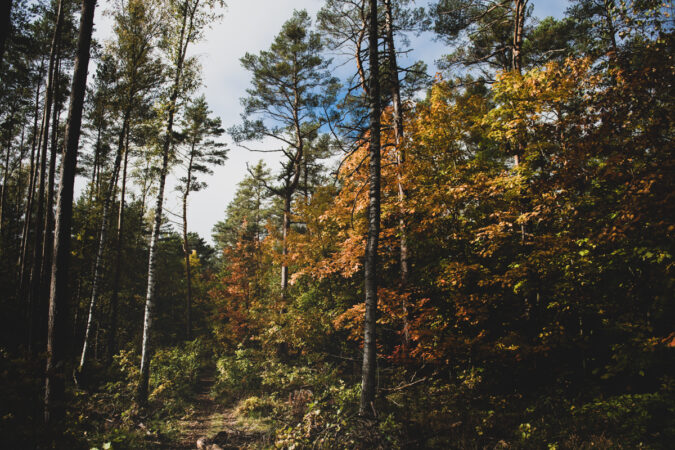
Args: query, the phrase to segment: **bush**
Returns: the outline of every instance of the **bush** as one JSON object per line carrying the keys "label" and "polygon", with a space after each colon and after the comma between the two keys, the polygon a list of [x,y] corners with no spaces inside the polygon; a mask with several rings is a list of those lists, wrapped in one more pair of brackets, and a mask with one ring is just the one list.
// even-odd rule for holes
{"label": "bush", "polygon": [[222,399],[230,401],[240,398],[247,394],[257,392],[261,384],[261,368],[257,360],[255,351],[251,349],[245,349],[240,345],[233,356],[225,356],[218,359],[216,364],[217,370],[217,379],[212,390],[216,396]]}
{"label": "bush", "polygon": [[187,399],[193,393],[198,381],[202,358],[205,352],[203,343],[199,338],[182,346],[158,350],[151,361],[150,392],[150,399],[174,400]]}

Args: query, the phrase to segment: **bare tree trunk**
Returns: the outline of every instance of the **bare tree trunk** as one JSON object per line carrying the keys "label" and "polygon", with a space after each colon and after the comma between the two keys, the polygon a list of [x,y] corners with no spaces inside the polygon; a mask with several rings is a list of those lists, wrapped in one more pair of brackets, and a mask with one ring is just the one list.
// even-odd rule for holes
{"label": "bare tree trunk", "polygon": [[26,273],[26,260],[29,252],[28,247],[31,224],[32,212],[32,205],[35,188],[36,168],[36,148],[38,144],[38,137],[41,133],[38,128],[39,110],[39,101],[42,82],[42,72],[44,68],[44,60],[42,60],[40,65],[35,100],[35,109],[33,125],[33,131],[29,169],[29,179],[24,219],[18,265],[19,271],[19,298],[23,298],[25,285]]}
{"label": "bare tree trunk", "polygon": [[51,261],[53,253],[54,199],[54,192],[56,161],[58,150],[58,139],[60,108],[57,103],[59,94],[58,81],[60,74],[60,57],[58,54],[54,75],[55,81],[53,97],[54,104],[53,109],[49,164],[47,175],[47,182],[44,221],[42,248],[38,289],[36,322],[37,326],[36,339],[40,343],[44,342],[47,330],[48,294],[51,272]]}
{"label": "bare tree trunk", "polygon": [[288,286],[288,267],[286,261],[286,257],[288,252],[287,245],[287,239],[290,228],[291,201],[290,194],[286,194],[284,198],[283,225],[282,223],[282,255],[281,278],[281,283],[282,297],[284,297]]}
{"label": "bare tree trunk", "polygon": [[79,364],[75,378],[77,381],[77,374],[82,374],[85,369],[86,360],[89,343],[90,334],[95,314],[95,309],[97,304],[103,269],[103,258],[109,222],[109,211],[114,195],[124,150],[124,140],[126,135],[130,113],[129,108],[124,114],[122,126],[118,140],[118,146],[110,181],[104,201],[96,257],[94,267],[92,283],[92,290],[81,355]]}
{"label": "bare tree trunk", "polygon": [[377,270],[380,221],[380,118],[381,111],[380,98],[378,44],[378,15],[377,0],[369,0],[369,64],[370,68],[369,107],[370,124],[369,129],[369,197],[368,218],[369,224],[366,250],[365,255],[365,310],[364,333],[364,353],[362,371],[362,385],[359,414],[363,416],[371,416],[375,415],[374,403],[376,391],[376,365],[377,361],[376,334],[377,305],[378,297],[378,279]]}
{"label": "bare tree trunk", "polygon": [[3,178],[0,196],[0,236],[4,234],[4,225],[3,227],[6,204],[6,194],[8,186],[9,170],[10,159],[11,153],[11,145],[12,141],[11,136],[12,132],[8,132],[8,141],[6,144],[6,151],[4,164],[3,171]]}
{"label": "bare tree trunk", "polygon": [[[172,129],[173,125],[173,111],[171,110],[169,114],[169,122],[171,124],[167,126],[167,134],[163,150],[162,161],[157,198],[156,202],[152,233],[150,244],[148,271],[148,280],[144,318],[140,378],[136,398],[138,404],[145,405],[147,402],[149,379],[149,368],[152,350],[151,345],[152,322],[154,317],[156,278],[157,249],[159,237],[161,230],[163,207],[163,201],[166,177],[168,170],[168,162]],[[175,97],[173,103],[175,106]]]}
{"label": "bare tree trunk", "polygon": [[146,404],[148,395],[150,362],[152,351],[151,340],[155,301],[157,253],[159,236],[161,232],[165,183],[168,170],[169,153],[172,147],[173,139],[173,126],[182,75],[184,60],[192,29],[192,15],[188,26],[188,4],[186,0],[183,4],[183,15],[179,41],[180,49],[176,59],[175,74],[171,94],[169,100],[166,133],[163,144],[162,155],[162,160],[152,233],[149,252],[148,275],[143,331],[141,362],[138,385],[136,395],[136,403],[142,406]]}
{"label": "bare tree trunk", "polygon": [[45,422],[49,424],[59,422],[65,415],[65,367],[67,363],[68,338],[67,315],[69,303],[68,278],[69,274],[73,195],[83,108],[96,0],[83,0],[77,46],[77,50],[72,83],[68,118],[65,137],[65,148],[61,166],[57,208],[50,294],[45,393]]}
{"label": "bare tree trunk", "polygon": [[129,128],[128,126],[125,143],[124,161],[122,173],[122,182],[120,192],[120,198],[118,214],[117,232],[115,238],[115,258],[110,310],[110,327],[108,335],[107,362],[110,364],[116,351],[117,325],[118,315],[119,295],[121,272],[122,248],[122,239],[123,237],[126,185],[129,148]]}
{"label": "bare tree trunk", "polygon": [[[399,75],[393,30],[393,21],[391,0],[384,0],[385,8],[385,28],[386,34],[385,38],[387,43],[392,100],[397,170],[397,185],[400,208],[399,230],[400,236],[400,281],[402,290],[407,289],[409,274],[409,258],[407,238],[407,229],[405,217],[405,209],[406,195],[402,180],[402,173],[405,160],[405,153],[403,147],[404,128]],[[403,324],[402,346],[406,353],[410,343],[407,300],[404,294],[402,302]]]}
{"label": "bare tree trunk", "polygon": [[56,73],[56,61],[60,39],[60,31],[63,19],[63,0],[59,0],[56,19],[49,60],[48,81],[46,88],[45,105],[43,113],[43,122],[40,143],[40,171],[37,206],[32,264],[30,276],[30,285],[28,297],[29,312],[28,329],[28,352],[34,352],[34,336],[36,331],[34,321],[39,300],[42,265],[42,236],[45,206],[44,201],[46,173],[46,159],[51,111],[54,95],[54,80]]}
{"label": "bare tree trunk", "polygon": [[522,57],[521,52],[522,48],[524,24],[527,0],[515,0],[514,11],[514,25],[512,49],[512,69],[520,74],[522,70]]}
{"label": "bare tree trunk", "polygon": [[188,237],[187,202],[191,187],[191,181],[196,141],[196,136],[192,141],[188,166],[185,190],[183,197],[182,207],[183,211],[183,247],[186,275],[187,290],[186,295],[186,339],[190,341],[192,332],[191,325],[192,293],[191,267],[190,264],[190,251]]}
{"label": "bare tree trunk", "polygon": [[101,141],[102,127],[100,124],[97,128],[97,135],[96,142],[94,148],[94,158],[92,170],[92,176],[90,185],[89,200],[90,204],[93,200],[94,194],[95,191],[98,196],[98,179],[97,177],[99,169],[100,163],[100,151]]}

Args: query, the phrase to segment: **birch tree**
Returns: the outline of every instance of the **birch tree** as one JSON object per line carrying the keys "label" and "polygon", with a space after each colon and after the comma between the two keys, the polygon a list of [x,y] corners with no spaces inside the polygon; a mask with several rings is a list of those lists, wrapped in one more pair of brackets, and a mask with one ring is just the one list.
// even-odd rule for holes
{"label": "birch tree", "polygon": [[174,141],[174,121],[180,105],[178,100],[186,90],[186,66],[193,65],[194,60],[188,59],[187,52],[190,45],[200,40],[205,30],[218,16],[216,9],[224,6],[223,0],[167,0],[161,5],[167,10],[165,37],[162,46],[170,62],[171,83],[164,106],[166,126],[164,134],[161,139],[161,163],[149,254],[147,288],[144,318],[140,372],[136,396],[137,403],[143,405],[147,403],[150,365],[152,350],[151,339],[155,301],[156,274],[158,242],[162,224],[165,185]]}

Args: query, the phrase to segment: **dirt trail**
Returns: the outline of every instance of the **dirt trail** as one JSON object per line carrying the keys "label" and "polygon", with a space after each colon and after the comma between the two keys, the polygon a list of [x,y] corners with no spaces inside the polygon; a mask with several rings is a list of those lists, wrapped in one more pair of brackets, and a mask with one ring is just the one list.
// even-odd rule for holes
{"label": "dirt trail", "polygon": [[[193,400],[194,412],[180,422],[181,433],[178,440],[171,448],[175,450],[188,450],[197,449],[197,441],[202,438],[206,438],[208,444],[217,444],[222,450],[243,448],[265,439],[259,431],[248,429],[237,422],[233,409],[222,406],[212,397],[211,389],[215,381],[215,370],[205,372],[200,378],[198,387]],[[212,448],[206,445],[206,449]]]}
{"label": "dirt trail", "polygon": [[236,433],[236,420],[231,409],[225,408],[213,399],[211,393],[211,389],[215,381],[215,376],[212,370],[205,373],[200,377],[197,392],[194,398],[194,413],[187,418],[182,420],[180,424],[182,431],[179,441],[175,447],[176,450],[181,449],[197,449],[197,440],[204,437],[212,439],[217,435]]}

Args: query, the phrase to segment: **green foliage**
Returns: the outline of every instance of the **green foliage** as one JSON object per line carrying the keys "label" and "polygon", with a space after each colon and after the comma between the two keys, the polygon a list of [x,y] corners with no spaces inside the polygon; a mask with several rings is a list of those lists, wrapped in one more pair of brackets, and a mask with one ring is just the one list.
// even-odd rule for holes
{"label": "green foliage", "polygon": [[217,379],[214,385],[213,390],[218,397],[228,399],[234,399],[242,396],[247,393],[255,392],[261,384],[260,369],[260,363],[256,362],[255,352],[250,349],[246,349],[241,346],[235,352],[234,356],[223,356],[216,361],[217,375]]}
{"label": "green foliage", "polygon": [[156,352],[151,363],[150,392],[150,399],[162,402],[165,408],[170,401],[187,400],[193,392],[197,383],[205,351],[203,341],[198,338],[181,346],[161,349]]}

